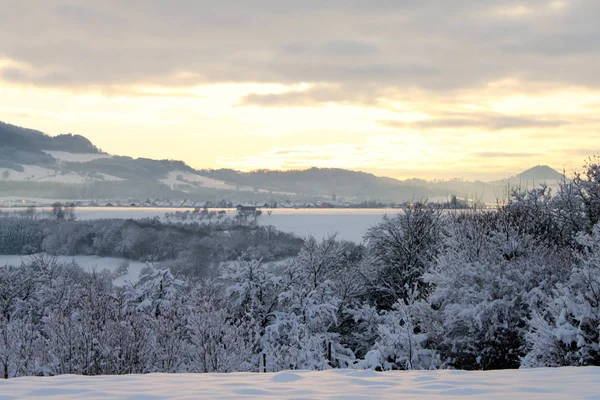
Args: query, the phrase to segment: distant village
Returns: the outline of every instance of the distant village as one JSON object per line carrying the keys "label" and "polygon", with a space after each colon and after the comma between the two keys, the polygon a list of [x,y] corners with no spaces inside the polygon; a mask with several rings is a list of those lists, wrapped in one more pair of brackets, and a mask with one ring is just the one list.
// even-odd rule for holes
{"label": "distant village", "polygon": [[466,209],[475,207],[480,208],[485,208],[485,204],[476,204],[472,201],[451,196],[447,198],[441,198],[425,201],[403,202],[383,202],[374,200],[357,202],[338,200],[335,195],[328,201],[300,202],[286,201],[282,202],[236,203],[228,200],[214,201],[171,200],[165,199],[148,199],[142,202],[130,199],[98,200],[80,200],[74,201],[66,200],[19,198],[10,198],[0,199],[0,208],[23,207],[50,207],[58,203],[71,205],[77,207],[127,207],[204,209],[208,208],[225,209],[236,209],[243,211],[262,209],[337,209],[366,209],[389,208],[405,208],[419,202],[429,207],[440,208]]}

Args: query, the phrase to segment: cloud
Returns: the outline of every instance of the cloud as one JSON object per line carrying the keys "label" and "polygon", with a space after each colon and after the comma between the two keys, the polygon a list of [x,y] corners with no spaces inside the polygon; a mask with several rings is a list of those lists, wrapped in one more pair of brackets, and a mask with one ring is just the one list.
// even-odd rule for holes
{"label": "cloud", "polygon": [[492,10],[515,8],[511,0],[405,1],[380,0],[370,1],[349,0],[292,2],[267,0],[257,2],[192,0],[133,0],[125,2],[113,0],[62,1],[0,0],[2,34],[0,38],[0,56],[41,69],[57,70],[60,74],[20,74],[7,70],[2,75],[11,82],[60,87],[137,84],[168,85],[194,85],[210,83],[307,83],[342,86],[346,92],[359,92],[365,82],[380,89],[395,88],[402,90],[417,88],[432,91],[472,88],[509,77],[530,81],[550,82],[559,85],[583,85],[600,87],[600,48],[595,45],[600,37],[600,9],[596,0],[574,0],[563,7],[552,7],[547,1],[533,0],[527,3],[530,11],[518,18]]}
{"label": "cloud", "polygon": [[564,152],[569,155],[573,156],[584,157],[590,157],[596,155],[600,155],[600,147],[593,147],[591,148],[583,148],[565,149]]}
{"label": "cloud", "polygon": [[509,152],[479,152],[475,153],[471,153],[476,157],[481,158],[525,158],[537,156],[539,155],[539,153],[535,153],[517,152],[513,153]]}
{"label": "cloud", "polygon": [[274,107],[274,108],[291,107],[317,107],[329,103],[361,105],[366,106],[375,106],[386,107],[377,99],[385,94],[385,92],[372,85],[355,85],[351,91],[347,87],[340,85],[335,85],[321,84],[298,90],[292,90],[279,93],[251,93],[243,96],[240,100],[238,105],[243,106]]}
{"label": "cloud", "polygon": [[[577,155],[562,150],[570,148],[598,148],[597,130],[600,93],[600,3],[596,0],[547,1],[481,0],[306,0],[302,1],[188,0],[0,0],[0,89],[11,101],[0,105],[0,112],[56,116],[51,123],[38,124],[51,132],[78,129],[84,134],[94,133],[98,141],[110,134],[113,148],[120,148],[124,131],[160,155],[167,146],[177,147],[172,154],[188,154],[186,161],[216,167],[216,157],[226,165],[244,168],[322,166],[373,168],[396,170],[462,171],[513,167],[532,160],[545,164],[543,157],[561,161]],[[155,121],[169,123],[186,121],[187,127],[179,125],[172,133],[207,132],[204,142],[183,149],[170,139],[163,139],[164,128],[150,126]],[[142,144],[131,151],[141,153]],[[28,125],[24,116],[17,121]]]}
{"label": "cloud", "polygon": [[316,54],[321,56],[336,55],[354,57],[373,55],[382,51],[375,45],[361,41],[337,40],[331,40],[321,44],[303,43],[296,43],[286,44],[282,46],[283,50],[288,53],[296,55],[311,54]]}
{"label": "cloud", "polygon": [[[303,144],[284,146],[272,146],[269,150],[260,151],[254,154],[240,157],[221,157],[216,161],[219,165],[233,168],[250,169],[264,168],[277,169],[320,167],[353,169],[359,166],[372,168],[376,167],[381,169],[390,168],[396,169],[400,166],[408,165],[415,170],[425,167],[418,161],[430,156],[435,147],[440,145],[435,139],[423,137],[419,135],[410,135],[400,138],[395,134],[371,134],[355,143],[349,143],[341,141],[328,141],[321,144]],[[442,168],[448,165],[447,160],[455,155],[455,150],[445,146],[446,154],[430,162],[426,168]]]}
{"label": "cloud", "polygon": [[429,129],[442,129],[483,128],[496,131],[511,129],[546,128],[558,127],[567,124],[566,121],[555,119],[541,118],[533,116],[518,116],[495,114],[480,112],[481,113],[464,114],[456,113],[443,115],[428,119],[409,122],[404,121],[390,120],[378,121],[383,126],[393,128],[408,128],[428,130]]}

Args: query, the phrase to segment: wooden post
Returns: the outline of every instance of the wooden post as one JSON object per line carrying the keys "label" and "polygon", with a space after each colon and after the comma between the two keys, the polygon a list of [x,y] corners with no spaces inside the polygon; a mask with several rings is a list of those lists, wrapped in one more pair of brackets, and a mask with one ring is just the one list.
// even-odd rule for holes
{"label": "wooden post", "polygon": [[266,353],[263,353],[263,373],[266,373],[267,372],[266,359]]}
{"label": "wooden post", "polygon": [[330,364],[331,366],[332,358],[332,343],[330,342],[328,342],[328,348],[327,357]]}

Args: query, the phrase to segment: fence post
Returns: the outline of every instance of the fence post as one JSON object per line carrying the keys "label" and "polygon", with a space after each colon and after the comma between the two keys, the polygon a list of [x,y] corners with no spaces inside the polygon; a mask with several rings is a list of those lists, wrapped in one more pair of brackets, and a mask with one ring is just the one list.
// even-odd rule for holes
{"label": "fence post", "polygon": [[327,357],[330,364],[331,366],[332,358],[332,343],[330,342],[328,342],[328,348]]}
{"label": "fence post", "polygon": [[266,357],[266,353],[263,353],[263,373],[266,373],[267,372]]}

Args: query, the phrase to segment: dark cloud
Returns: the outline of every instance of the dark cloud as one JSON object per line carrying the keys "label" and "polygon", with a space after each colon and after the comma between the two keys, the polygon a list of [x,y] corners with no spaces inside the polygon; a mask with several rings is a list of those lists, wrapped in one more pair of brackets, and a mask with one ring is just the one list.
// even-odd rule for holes
{"label": "dark cloud", "polygon": [[[378,87],[367,94],[376,97],[381,90],[389,88],[400,90],[415,88],[437,91],[478,87],[488,82],[508,78],[549,83],[600,87],[600,23],[600,8],[598,0],[575,0],[567,2],[564,10],[552,11],[548,1],[534,0],[524,3],[533,12],[518,18],[493,11],[517,6],[512,0],[423,0],[419,1],[375,0],[292,1],[270,0],[249,1],[169,0],[74,0],[70,1],[0,0],[0,59],[6,58],[32,67],[32,74],[4,69],[1,73],[5,80],[39,85],[80,87],[140,83],[163,85],[189,85],[220,82],[253,82],[310,83],[343,87],[346,93],[357,92],[363,83]],[[310,98],[295,94],[283,98],[253,96],[244,101],[258,104],[309,102]],[[331,99],[336,100],[335,92],[330,91]]]}

